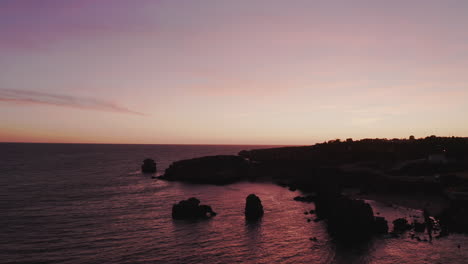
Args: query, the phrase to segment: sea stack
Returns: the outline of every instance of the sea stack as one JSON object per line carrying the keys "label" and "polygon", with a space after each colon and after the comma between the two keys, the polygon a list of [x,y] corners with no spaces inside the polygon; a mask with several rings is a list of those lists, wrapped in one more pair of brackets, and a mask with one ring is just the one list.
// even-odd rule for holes
{"label": "sea stack", "polygon": [[157,169],[156,168],[156,164],[154,160],[148,158],[143,161],[143,165],[141,167],[142,172],[145,173],[156,173]]}
{"label": "sea stack", "polygon": [[262,217],[264,213],[262,204],[260,198],[254,194],[250,194],[246,199],[245,214],[246,219],[250,221],[253,220],[257,220]]}

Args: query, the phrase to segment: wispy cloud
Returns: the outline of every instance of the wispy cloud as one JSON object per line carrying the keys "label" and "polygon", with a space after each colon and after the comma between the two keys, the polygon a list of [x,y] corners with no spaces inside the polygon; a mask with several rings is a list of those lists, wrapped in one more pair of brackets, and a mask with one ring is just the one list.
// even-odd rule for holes
{"label": "wispy cloud", "polygon": [[24,90],[2,89],[0,87],[0,102],[24,104],[50,105],[68,107],[91,110],[94,110],[136,115],[144,116],[146,114],[131,110],[125,107],[112,102],[91,98],[49,93],[30,91]]}

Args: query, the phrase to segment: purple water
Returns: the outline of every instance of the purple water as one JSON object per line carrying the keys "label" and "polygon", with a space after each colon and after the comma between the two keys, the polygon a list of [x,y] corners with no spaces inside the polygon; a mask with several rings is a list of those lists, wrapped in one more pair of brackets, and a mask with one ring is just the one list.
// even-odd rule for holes
{"label": "purple water", "polygon": [[[269,183],[241,183],[225,186],[195,185],[157,180],[139,173],[139,167],[143,158],[152,157],[157,161],[159,171],[164,170],[171,162],[182,159],[215,154],[234,154],[243,149],[259,148],[254,146],[195,146],[173,145],[84,145],[62,144],[0,144],[0,262],[33,263],[306,263],[466,263],[468,238],[462,235],[454,235],[430,242],[419,242],[408,237],[399,238],[379,237],[364,245],[346,246],[334,242],[327,234],[324,222],[305,221],[316,218],[303,212],[314,208],[313,204],[296,202],[291,199],[299,194]],[[204,221],[172,221],[171,216],[171,204],[193,196],[197,197],[204,203],[212,206],[218,215],[212,219]],[[265,209],[263,220],[256,224],[246,224],[243,214],[245,198],[249,193],[255,193],[261,198]],[[374,201],[370,201],[373,208],[391,221],[397,217],[419,215],[421,211],[400,207],[393,207]],[[310,237],[316,237],[318,241],[310,241]],[[417,234],[423,239],[425,234]]]}

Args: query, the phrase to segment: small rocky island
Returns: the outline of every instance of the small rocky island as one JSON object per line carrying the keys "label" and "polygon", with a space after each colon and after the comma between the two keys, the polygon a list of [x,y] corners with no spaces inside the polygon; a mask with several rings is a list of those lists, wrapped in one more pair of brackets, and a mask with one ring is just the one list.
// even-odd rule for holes
{"label": "small rocky island", "polygon": [[156,162],[152,159],[148,158],[144,160],[142,165],[141,167],[141,171],[144,173],[156,173],[157,169],[156,168]]}
{"label": "small rocky island", "polygon": [[183,200],[178,203],[173,205],[172,210],[172,219],[201,219],[208,218],[218,215],[212,210],[211,206],[205,205],[200,205],[200,200],[194,197],[184,200]]}

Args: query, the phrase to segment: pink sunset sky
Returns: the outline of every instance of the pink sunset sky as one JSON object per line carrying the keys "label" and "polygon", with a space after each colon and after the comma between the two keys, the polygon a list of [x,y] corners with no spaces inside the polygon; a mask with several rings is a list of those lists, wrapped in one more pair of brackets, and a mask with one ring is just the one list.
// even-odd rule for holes
{"label": "pink sunset sky", "polygon": [[195,1],[103,0],[97,1],[29,0],[1,0],[0,6],[0,142],[144,143],[149,144],[310,144],[336,138],[398,137],[438,135],[443,136],[468,136],[468,1],[397,0],[391,1],[310,1],[199,0]]}

